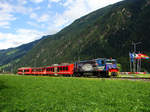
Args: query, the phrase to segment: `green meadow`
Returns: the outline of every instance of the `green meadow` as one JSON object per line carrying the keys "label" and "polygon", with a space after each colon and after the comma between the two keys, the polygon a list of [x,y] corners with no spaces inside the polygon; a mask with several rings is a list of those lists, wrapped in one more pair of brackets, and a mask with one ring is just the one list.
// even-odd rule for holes
{"label": "green meadow", "polygon": [[0,75],[0,112],[150,112],[150,82],[144,81],[140,81],[118,80],[110,79],[78,78],[74,78],[52,77],[46,77],[26,76],[4,75]]}

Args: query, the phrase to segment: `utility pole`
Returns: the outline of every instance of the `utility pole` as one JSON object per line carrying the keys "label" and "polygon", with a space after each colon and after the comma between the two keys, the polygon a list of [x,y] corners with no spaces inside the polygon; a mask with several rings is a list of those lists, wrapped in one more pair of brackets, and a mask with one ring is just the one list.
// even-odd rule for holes
{"label": "utility pole", "polygon": [[134,72],[132,70],[132,59],[133,61],[132,57],[132,53],[129,52],[129,56],[130,66],[130,72]]}
{"label": "utility pole", "polygon": [[136,57],[135,59],[136,53],[136,45],[141,44],[141,42],[137,42],[137,43],[132,42],[132,44],[134,47],[134,55],[133,68],[133,72],[136,72]]}

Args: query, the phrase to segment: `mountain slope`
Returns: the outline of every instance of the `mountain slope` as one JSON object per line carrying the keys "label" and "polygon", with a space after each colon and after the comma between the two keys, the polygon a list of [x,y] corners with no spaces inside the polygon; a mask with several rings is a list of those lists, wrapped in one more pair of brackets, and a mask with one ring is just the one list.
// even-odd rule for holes
{"label": "mountain slope", "polygon": [[15,48],[11,48],[3,50],[0,50],[0,70],[4,68],[8,69],[9,68],[13,69],[12,68],[12,63],[16,63],[19,62],[20,58],[22,57],[30,50],[40,41],[46,38],[46,36],[42,37],[41,39],[37,40],[34,41],[26,44],[24,44]]}
{"label": "mountain slope", "polygon": [[[14,67],[31,66],[47,66],[51,64],[57,63],[68,62],[74,62],[78,60],[83,60],[101,57],[105,57],[110,58],[110,57],[117,58],[118,62],[122,64],[124,70],[128,70],[129,66],[128,61],[128,53],[133,49],[131,44],[133,41],[136,42],[142,41],[142,44],[138,46],[137,51],[143,51],[149,55],[150,55],[150,49],[146,49],[150,47],[150,41],[148,41],[150,36],[149,32],[150,30],[150,0],[126,0],[106,7],[98,10],[73,22],[73,23],[58,33],[52,36],[41,41],[18,62]],[[149,65],[145,65],[144,69],[148,69]]]}

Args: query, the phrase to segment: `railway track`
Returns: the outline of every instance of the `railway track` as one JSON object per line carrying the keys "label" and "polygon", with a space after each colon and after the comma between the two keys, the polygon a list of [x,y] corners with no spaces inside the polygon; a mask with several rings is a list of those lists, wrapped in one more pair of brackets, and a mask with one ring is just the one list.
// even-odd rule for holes
{"label": "railway track", "polygon": [[150,78],[140,77],[114,77],[109,79],[115,79],[128,80],[137,80],[150,81]]}
{"label": "railway track", "polygon": [[[112,79],[117,80],[135,80],[136,81],[137,80],[150,81],[150,77],[145,78],[147,77],[109,77],[107,78],[103,77],[99,78],[101,77],[91,76],[89,77],[68,77],[70,78],[87,78],[91,79],[89,78],[93,79],[91,78],[96,79],[104,79],[108,80],[106,79],[111,80],[111,79],[114,80]],[[29,76],[42,77],[55,77],[62,78],[62,77],[56,76],[45,76],[41,75],[37,76],[33,75],[26,75]],[[64,77],[64,78],[68,78],[66,77]],[[19,75],[18,74],[18,76],[19,76]]]}

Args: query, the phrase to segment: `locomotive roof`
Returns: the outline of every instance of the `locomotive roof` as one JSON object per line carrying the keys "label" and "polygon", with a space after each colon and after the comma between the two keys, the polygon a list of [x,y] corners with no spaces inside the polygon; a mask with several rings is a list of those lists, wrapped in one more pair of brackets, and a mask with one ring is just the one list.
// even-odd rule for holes
{"label": "locomotive roof", "polygon": [[92,61],[101,60],[106,60],[106,58],[96,58],[98,59],[93,59],[89,60],[79,61],[80,62]]}
{"label": "locomotive roof", "polygon": [[87,60],[81,61],[78,62],[82,62],[93,61],[102,60],[111,61],[115,61],[115,59],[102,58],[98,58],[96,59]]}

